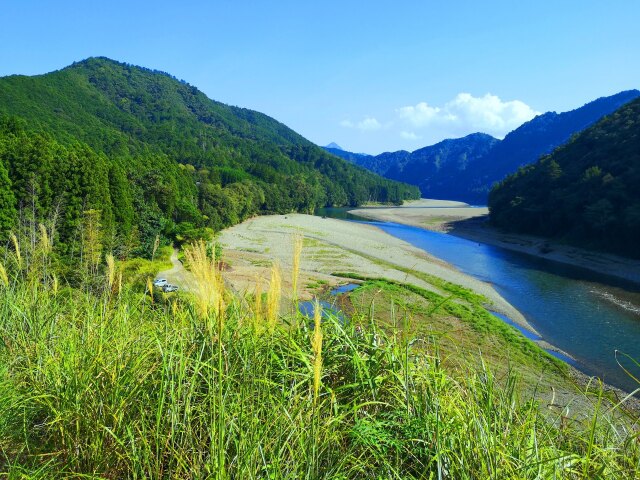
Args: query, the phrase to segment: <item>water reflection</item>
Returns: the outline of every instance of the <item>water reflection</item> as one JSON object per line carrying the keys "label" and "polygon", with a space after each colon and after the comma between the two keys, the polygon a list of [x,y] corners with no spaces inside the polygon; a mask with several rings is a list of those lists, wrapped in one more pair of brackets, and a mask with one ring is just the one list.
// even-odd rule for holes
{"label": "water reflection", "polygon": [[[313,318],[315,313],[316,303],[322,308],[321,312],[322,318],[327,318],[330,316],[337,318],[343,323],[346,319],[343,313],[335,303],[336,302],[330,303],[328,301],[315,299],[315,300],[299,302],[298,307],[300,313],[309,318]],[[329,292],[331,295],[336,297],[345,293],[351,292],[360,286],[359,284],[350,283],[348,284],[342,285],[335,288]]]}

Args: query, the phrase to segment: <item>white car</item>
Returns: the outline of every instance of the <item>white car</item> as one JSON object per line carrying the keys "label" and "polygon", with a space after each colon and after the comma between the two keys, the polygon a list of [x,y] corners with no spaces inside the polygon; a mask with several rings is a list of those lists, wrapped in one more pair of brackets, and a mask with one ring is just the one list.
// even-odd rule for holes
{"label": "white car", "polygon": [[154,279],[153,285],[157,287],[163,287],[168,284],[167,280],[163,278],[159,278],[155,280]]}
{"label": "white car", "polygon": [[177,291],[179,287],[175,285],[169,284],[165,284],[162,288],[163,292],[168,293]]}

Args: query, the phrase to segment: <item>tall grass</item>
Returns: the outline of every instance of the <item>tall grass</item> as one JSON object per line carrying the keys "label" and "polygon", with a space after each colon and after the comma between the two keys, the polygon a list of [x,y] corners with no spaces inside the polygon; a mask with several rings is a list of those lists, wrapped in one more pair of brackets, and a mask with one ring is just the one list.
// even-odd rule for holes
{"label": "tall grass", "polygon": [[266,320],[268,329],[270,333],[273,333],[276,327],[280,310],[280,305],[282,294],[282,285],[280,268],[277,262],[272,265],[269,288],[267,292],[266,311]]}
{"label": "tall grass", "polygon": [[487,366],[469,368],[464,375],[455,375],[442,369],[436,344],[416,351],[408,338],[395,338],[367,326],[367,319],[356,314],[348,323],[317,313],[313,321],[281,315],[275,310],[279,270],[270,281],[266,314],[273,328],[254,329],[256,308],[225,291],[214,264],[195,246],[189,262],[194,275],[217,281],[215,295],[205,289],[192,297],[152,298],[125,286],[118,297],[106,291],[60,288],[56,295],[38,283],[23,281],[10,270],[7,285],[0,286],[0,474],[9,478],[406,478],[637,478],[640,468],[640,445],[635,417],[605,409],[595,396],[593,415],[587,419],[548,418],[534,401],[520,397],[516,375],[498,380]]}
{"label": "tall grass", "polygon": [[292,264],[292,302],[294,310],[297,310],[298,306],[297,299],[298,301],[298,285],[300,266],[301,257],[303,246],[303,236],[299,234],[294,234],[292,238],[293,251]]}
{"label": "tall grass", "polygon": [[195,297],[200,313],[202,317],[208,317],[210,312],[222,319],[223,315],[218,315],[224,310],[224,284],[221,273],[216,267],[216,261],[214,257],[207,255],[207,247],[203,240],[186,248],[184,252],[191,271],[196,281]]}
{"label": "tall grass", "polygon": [[313,355],[313,396],[314,406],[317,402],[322,373],[322,345],[323,341],[322,324],[322,308],[318,301],[315,302],[313,322],[314,323],[313,332],[311,339],[311,344]]}
{"label": "tall grass", "polygon": [[22,257],[18,239],[16,235],[12,232],[9,236],[14,248],[16,262],[19,268],[23,267],[22,266]]}
{"label": "tall grass", "polygon": [[8,287],[9,283],[9,279],[5,268],[2,262],[0,262],[0,286]]}
{"label": "tall grass", "polygon": [[261,327],[263,318],[263,299],[262,280],[260,276],[256,276],[254,295],[253,311],[251,317],[252,319],[251,324],[254,331],[258,331]]}

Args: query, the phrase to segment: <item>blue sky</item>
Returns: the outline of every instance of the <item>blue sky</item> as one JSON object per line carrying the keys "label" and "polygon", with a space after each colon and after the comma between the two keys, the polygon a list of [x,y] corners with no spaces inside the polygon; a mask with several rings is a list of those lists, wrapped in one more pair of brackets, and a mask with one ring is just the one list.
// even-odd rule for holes
{"label": "blue sky", "polygon": [[202,89],[209,97],[226,103],[256,109],[278,119],[321,146],[334,140],[347,150],[371,153],[402,149],[413,150],[443,139],[480,131],[501,136],[539,112],[570,110],[598,97],[640,86],[640,2],[636,0],[596,1],[592,0],[484,1],[296,1],[282,0],[262,1],[222,0],[185,2],[114,0],[109,2],[26,0],[0,0],[0,75],[45,73],[90,56],[104,56],[168,72]]}

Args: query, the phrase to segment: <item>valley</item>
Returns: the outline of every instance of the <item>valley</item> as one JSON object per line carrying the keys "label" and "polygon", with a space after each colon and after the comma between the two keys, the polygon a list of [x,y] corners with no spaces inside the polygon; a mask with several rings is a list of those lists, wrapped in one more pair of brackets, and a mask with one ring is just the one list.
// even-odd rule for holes
{"label": "valley", "polygon": [[[372,155],[348,153],[334,143],[324,149],[268,115],[210,99],[196,87],[165,72],[93,56],[47,74],[0,76],[0,476],[19,478],[587,478],[635,478],[639,468],[637,377],[640,299],[639,261],[574,246],[572,242],[637,257],[638,201],[636,194],[639,91],[629,89],[568,112],[539,114],[521,102],[459,94],[457,101],[494,103],[529,119],[500,139],[485,133],[472,133],[415,150]],[[369,116],[360,122],[342,120],[342,127],[383,134],[394,126]],[[422,103],[396,111],[439,116],[445,110]],[[417,140],[419,135],[404,131],[401,138]],[[444,121],[458,121],[450,111]]]}
{"label": "valley", "polygon": [[594,272],[606,278],[640,284],[640,261],[599,251],[590,250],[578,247],[544,237],[506,232],[490,224],[487,207],[473,207],[462,202],[441,200],[422,200],[410,201],[401,207],[387,207],[344,209],[354,216],[375,221],[396,223],[448,234],[481,243],[513,251]]}
{"label": "valley", "polygon": [[388,178],[402,181],[419,186],[422,196],[426,198],[449,199],[461,201],[475,205],[486,205],[489,193],[494,183],[530,164],[568,142],[573,136],[640,96],[640,90],[629,90],[607,97],[597,99],[571,111],[559,113],[549,112],[539,115],[510,132],[502,140],[483,133],[475,133],[458,138],[448,139],[410,152],[406,151],[386,152],[377,155],[355,154],[336,148],[325,149],[331,153]]}
{"label": "valley", "polygon": [[[525,338],[539,338],[537,332],[519,312],[499,294],[491,283],[477,279],[424,250],[400,238],[381,224],[370,225],[304,215],[257,217],[222,232],[219,241],[223,249],[224,277],[231,287],[242,295],[252,294],[259,285],[268,286],[273,265],[278,265],[282,273],[282,285],[285,292],[292,292],[293,237],[297,235],[303,238],[299,275],[299,300],[304,302],[319,298],[326,302],[333,302],[354,324],[371,321],[390,332],[400,331],[414,341],[435,340],[451,371],[463,371],[467,362],[474,364],[484,359],[495,373],[504,372],[509,365],[523,376],[523,387],[528,392],[535,392],[540,401],[548,400],[554,390],[557,403],[584,407],[576,382],[586,386],[585,380],[568,366],[543,352],[548,348],[554,353],[554,347],[542,341],[538,346]],[[358,287],[339,297],[328,294],[337,287],[355,282]],[[498,312],[527,333],[523,334],[488,312]],[[439,304],[431,313],[424,306]],[[283,305],[290,305],[291,299],[286,299]]]}

